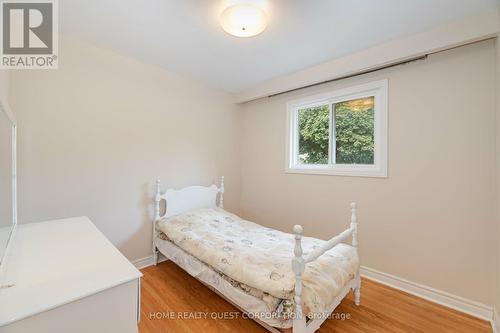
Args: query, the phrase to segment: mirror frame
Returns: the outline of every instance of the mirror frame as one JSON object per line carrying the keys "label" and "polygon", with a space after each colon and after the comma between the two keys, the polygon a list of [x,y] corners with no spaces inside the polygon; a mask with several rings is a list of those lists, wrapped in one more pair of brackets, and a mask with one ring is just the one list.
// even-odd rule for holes
{"label": "mirror frame", "polygon": [[8,104],[4,100],[0,100],[0,112],[3,112],[11,123],[11,129],[12,159],[12,221],[13,225],[9,236],[5,250],[2,256],[0,256],[0,278],[5,269],[5,265],[6,259],[14,237],[17,227],[17,219],[18,215],[17,206],[17,123],[15,118]]}

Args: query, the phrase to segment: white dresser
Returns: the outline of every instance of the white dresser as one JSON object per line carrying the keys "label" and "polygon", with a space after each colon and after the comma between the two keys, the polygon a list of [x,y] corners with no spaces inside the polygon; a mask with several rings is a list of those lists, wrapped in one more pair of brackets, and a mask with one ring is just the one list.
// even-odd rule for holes
{"label": "white dresser", "polygon": [[0,291],[0,333],[127,333],[138,332],[138,324],[140,309],[140,278],[142,274],[115,248],[87,217],[66,219],[19,225],[11,248],[7,257],[7,266],[0,282],[4,287]]}

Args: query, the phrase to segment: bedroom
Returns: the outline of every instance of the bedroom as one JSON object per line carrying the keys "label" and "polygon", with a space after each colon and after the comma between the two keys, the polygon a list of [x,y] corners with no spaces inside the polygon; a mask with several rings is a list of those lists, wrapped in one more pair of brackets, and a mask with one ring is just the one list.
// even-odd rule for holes
{"label": "bedroom", "polygon": [[[303,285],[304,310],[313,284],[325,289],[315,296],[330,295],[323,305],[340,301],[334,312],[321,308],[319,332],[494,332],[499,330],[500,284],[500,152],[500,97],[498,60],[499,2],[491,0],[469,1],[282,1],[159,1],[64,1],[52,1],[53,47],[57,68],[4,68],[0,69],[0,99],[3,111],[16,121],[12,127],[3,112],[1,193],[2,225],[11,236],[0,239],[0,332],[97,332],[265,332],[270,329],[300,333],[314,331],[312,316],[273,323],[259,311],[248,310],[253,304],[282,310],[289,304],[294,317],[295,285]],[[161,241],[196,237],[171,228],[199,207],[256,223],[283,240],[284,252],[252,233],[259,245],[238,246],[236,257],[247,255],[247,274],[224,270],[213,260],[225,250],[206,257],[194,250],[203,240],[232,241],[208,235],[183,247],[158,248]],[[359,262],[336,289],[307,279],[312,271],[329,272],[327,267],[319,270],[313,262],[304,265],[303,283],[297,284],[291,261],[307,259],[311,252],[308,236],[322,240],[319,247],[331,245],[317,263],[343,248],[359,255]],[[365,102],[356,115],[369,116],[368,162],[342,163],[341,117],[349,101]],[[287,294],[281,296],[252,279],[252,268],[266,260],[270,263],[285,258],[277,274],[288,281]],[[249,37],[235,37],[229,9],[250,10]],[[322,138],[306,140],[302,120],[312,114],[309,130]],[[327,284],[339,284],[338,262],[330,279]],[[356,305],[354,292],[360,276],[360,305]],[[174,223],[153,227],[157,216]],[[296,241],[294,225],[301,225],[303,238]],[[296,242],[305,250],[295,259]],[[205,280],[218,278],[220,290]],[[334,237],[346,231],[338,246]],[[181,261],[198,264],[184,268]],[[307,141],[312,149],[304,154]]]}

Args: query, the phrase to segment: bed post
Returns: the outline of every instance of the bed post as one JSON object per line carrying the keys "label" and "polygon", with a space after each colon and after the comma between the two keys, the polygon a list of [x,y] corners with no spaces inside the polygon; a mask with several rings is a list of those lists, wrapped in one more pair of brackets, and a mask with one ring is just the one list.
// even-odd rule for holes
{"label": "bed post", "polygon": [[[352,235],[352,246],[356,248],[356,253],[357,251],[359,256],[358,247],[358,234],[357,211],[357,205],[354,201],[350,204],[351,208],[351,229],[353,230]],[[354,300],[356,305],[358,306],[360,305],[360,301],[361,293],[360,294],[361,283],[359,271],[359,269],[356,277],[357,281],[357,285],[355,289],[354,290]]]}
{"label": "bed post", "polygon": [[160,218],[160,206],[161,196],[160,181],[158,178],[156,181],[155,208],[155,214],[153,224],[153,236],[152,240],[153,260],[153,264],[156,266],[158,262],[158,251],[155,244],[156,232],[156,224],[157,222]]}
{"label": "bed post", "polygon": [[296,224],[293,229],[295,236],[294,258],[292,261],[292,268],[295,275],[295,279],[294,302],[295,305],[293,323],[293,333],[306,333],[306,321],[302,311],[302,302],[301,297],[303,285],[302,284],[302,275],[305,270],[305,262],[303,256],[303,252],[301,244],[301,241],[303,230],[302,226]]}
{"label": "bed post", "polygon": [[224,176],[221,176],[220,180],[219,195],[219,203],[218,207],[223,209],[224,202],[224,198],[223,197],[225,189],[224,188]]}

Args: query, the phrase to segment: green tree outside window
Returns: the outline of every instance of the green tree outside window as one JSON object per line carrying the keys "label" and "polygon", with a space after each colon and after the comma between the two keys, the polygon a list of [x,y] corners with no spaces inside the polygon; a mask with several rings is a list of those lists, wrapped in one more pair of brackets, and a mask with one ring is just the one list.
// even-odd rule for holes
{"label": "green tree outside window", "polygon": [[[335,160],[336,164],[374,164],[374,96],[360,99],[351,100],[333,104],[333,114],[335,122]],[[328,164],[329,158],[329,147],[330,117],[328,104],[323,106],[301,109],[298,113],[299,139],[299,161],[303,164]]]}

